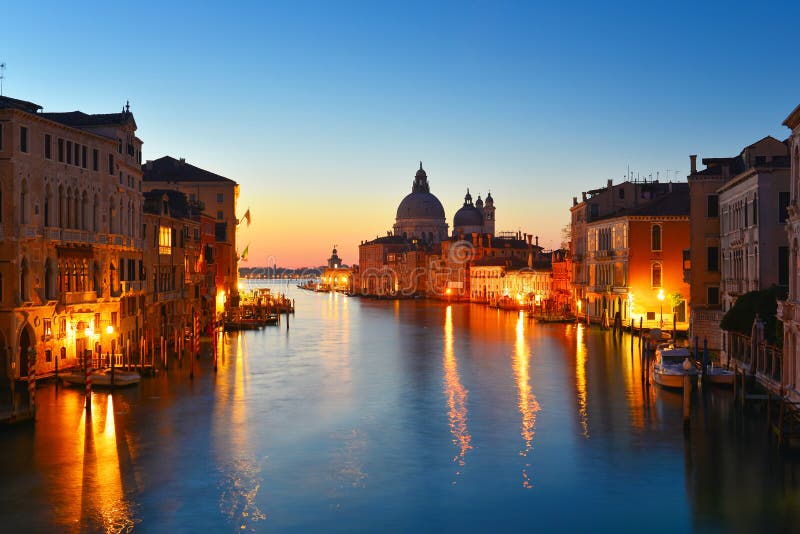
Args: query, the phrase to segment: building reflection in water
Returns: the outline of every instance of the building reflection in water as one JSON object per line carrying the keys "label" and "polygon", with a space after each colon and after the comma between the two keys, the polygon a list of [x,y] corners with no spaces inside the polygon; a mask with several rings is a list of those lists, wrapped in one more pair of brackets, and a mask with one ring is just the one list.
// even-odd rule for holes
{"label": "building reflection in water", "polygon": [[221,368],[217,376],[218,400],[215,405],[215,425],[219,428],[213,433],[217,437],[216,446],[219,466],[223,475],[220,485],[219,507],[221,514],[240,530],[253,530],[259,521],[266,519],[266,515],[258,507],[257,498],[262,482],[261,465],[254,459],[251,447],[248,423],[247,405],[249,385],[248,355],[243,333],[237,331],[235,341],[235,349],[229,352],[228,368]]}
{"label": "building reflection in water", "polygon": [[[515,346],[512,366],[514,371],[518,390],[518,405],[522,417],[521,428],[521,435],[525,446],[519,455],[527,458],[533,444],[536,415],[540,408],[537,400],[530,385],[530,373],[529,369],[530,357],[530,350],[525,338],[525,319],[524,312],[519,312],[516,328]],[[524,488],[528,489],[532,487],[529,470],[530,463],[527,459],[522,474]]]}
{"label": "building reflection in water", "polygon": [[587,352],[584,337],[584,325],[579,324],[574,327],[576,332],[576,385],[578,404],[578,413],[583,435],[587,440],[589,437],[587,398],[586,367]]}
{"label": "building reflection in water", "polygon": [[57,520],[80,530],[115,532],[128,532],[133,530],[137,521],[134,516],[133,507],[125,496],[118,447],[113,394],[94,394],[92,398],[92,412],[88,416],[82,406],[77,405],[80,410],[80,414],[72,410],[66,411],[62,416],[81,420],[75,435],[73,455],[83,460],[63,464],[76,468],[76,473],[62,472],[63,480],[74,491],[79,491],[79,499],[71,501],[73,505],[66,504],[61,510],[55,510]]}
{"label": "building reflection in water", "polygon": [[[471,438],[467,425],[467,401],[468,391],[460,381],[454,350],[453,326],[452,317],[452,306],[447,306],[444,329],[444,355],[443,359],[444,377],[444,390],[447,401],[449,424],[451,433],[453,437],[452,441],[459,451],[453,459],[462,468],[465,464],[465,457],[467,452],[472,449]],[[456,475],[461,473],[457,470]]]}

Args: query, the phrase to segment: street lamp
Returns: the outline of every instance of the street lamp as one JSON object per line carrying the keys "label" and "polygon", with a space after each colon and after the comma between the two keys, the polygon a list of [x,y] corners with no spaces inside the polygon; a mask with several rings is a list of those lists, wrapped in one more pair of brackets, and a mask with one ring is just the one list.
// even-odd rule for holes
{"label": "street lamp", "polygon": [[660,303],[660,327],[664,328],[663,327],[663,302],[665,298],[665,297],[663,289],[660,289],[658,294],[657,297]]}

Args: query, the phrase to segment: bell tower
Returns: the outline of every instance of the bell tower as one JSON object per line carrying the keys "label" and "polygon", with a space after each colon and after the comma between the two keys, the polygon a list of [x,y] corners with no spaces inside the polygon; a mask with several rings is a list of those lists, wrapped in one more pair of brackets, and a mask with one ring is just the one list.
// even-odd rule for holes
{"label": "bell tower", "polygon": [[484,203],[483,210],[485,217],[485,232],[495,235],[495,208],[493,199],[490,191],[486,198]]}

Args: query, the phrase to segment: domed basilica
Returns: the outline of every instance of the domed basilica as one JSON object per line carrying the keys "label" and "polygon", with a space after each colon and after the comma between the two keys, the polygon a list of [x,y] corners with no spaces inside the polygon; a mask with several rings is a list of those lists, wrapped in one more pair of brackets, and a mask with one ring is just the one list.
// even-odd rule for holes
{"label": "domed basilica", "polygon": [[[420,167],[415,176],[411,193],[404,197],[397,209],[396,220],[393,229],[393,234],[410,240],[415,239],[432,245],[448,239],[448,226],[443,206],[436,196],[431,193],[427,175],[420,161]],[[468,189],[463,206],[456,212],[453,222],[453,238],[470,235],[474,232],[482,234],[489,233],[494,234],[495,210],[491,193],[487,196],[485,205],[480,196],[474,205]]]}

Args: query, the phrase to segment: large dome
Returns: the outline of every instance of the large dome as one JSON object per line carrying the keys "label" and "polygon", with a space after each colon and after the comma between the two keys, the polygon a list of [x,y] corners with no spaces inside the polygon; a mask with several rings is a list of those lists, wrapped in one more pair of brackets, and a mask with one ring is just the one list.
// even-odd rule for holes
{"label": "large dome", "polygon": [[436,196],[426,191],[417,191],[409,194],[402,200],[397,210],[396,219],[445,219],[445,212],[443,206]]}
{"label": "large dome", "polygon": [[483,226],[483,217],[479,209],[472,205],[464,204],[456,213],[454,217],[453,224],[454,228],[469,226]]}

